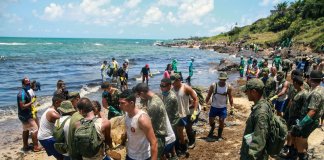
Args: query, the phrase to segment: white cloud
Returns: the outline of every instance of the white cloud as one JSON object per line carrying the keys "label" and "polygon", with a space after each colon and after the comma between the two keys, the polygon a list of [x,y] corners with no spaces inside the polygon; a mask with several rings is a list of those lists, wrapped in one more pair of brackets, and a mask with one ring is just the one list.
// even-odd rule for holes
{"label": "white cloud", "polygon": [[200,19],[212,11],[213,11],[214,7],[214,1],[212,0],[198,0],[200,1],[192,0],[186,0],[188,1],[184,1],[179,7],[178,16],[179,21],[184,23],[186,22],[190,22],[196,25],[202,25],[201,21]]}
{"label": "white cloud", "polygon": [[142,20],[142,23],[145,25],[152,24],[156,24],[160,22],[163,17],[163,13],[161,11],[158,7],[150,7],[146,12]]}
{"label": "white cloud", "polygon": [[273,5],[277,4],[283,0],[262,0],[259,4],[259,5],[264,6],[268,6],[269,4]]}
{"label": "white cloud", "polygon": [[140,5],[141,0],[127,0],[127,2],[125,4],[126,7],[130,8],[134,8],[138,6],[139,3]]}
{"label": "white cloud", "polygon": [[217,34],[223,32],[229,31],[230,29],[229,25],[225,25],[223,26],[219,26],[209,30],[209,33],[213,34]]}
{"label": "white cloud", "polygon": [[173,6],[173,7],[178,5],[179,3],[179,1],[175,0],[159,0],[158,3],[158,5],[165,6]]}
{"label": "white cloud", "polygon": [[170,12],[166,15],[168,16],[166,17],[168,21],[172,23],[176,23],[177,22],[177,18],[174,16],[172,12]]}
{"label": "white cloud", "polygon": [[59,18],[63,15],[64,11],[64,10],[61,6],[54,3],[51,3],[49,6],[45,7],[43,16],[41,17],[44,19],[49,20],[53,20]]}
{"label": "white cloud", "polygon": [[83,0],[80,5],[81,9],[81,10],[87,14],[94,15],[100,15],[106,11],[103,9],[101,9],[101,7],[109,3],[109,1],[107,0]]}
{"label": "white cloud", "polygon": [[7,13],[3,15],[7,22],[10,23],[19,23],[23,21],[23,19],[17,15],[15,14],[11,14]]}

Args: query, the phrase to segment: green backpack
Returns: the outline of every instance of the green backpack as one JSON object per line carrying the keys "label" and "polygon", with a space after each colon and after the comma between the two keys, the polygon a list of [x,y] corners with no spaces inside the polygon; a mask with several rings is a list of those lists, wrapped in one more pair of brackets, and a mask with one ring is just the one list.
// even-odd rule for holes
{"label": "green backpack", "polygon": [[266,150],[269,155],[275,155],[279,154],[285,143],[288,133],[286,122],[283,118],[278,116],[273,113],[271,104],[268,101],[270,115],[271,117],[270,121],[270,125],[268,137],[267,139]]}
{"label": "green backpack", "polygon": [[53,136],[55,139],[54,147],[59,153],[63,154],[67,153],[67,149],[68,147],[66,142],[65,141],[64,130],[64,126],[67,120],[68,120],[72,117],[70,116],[64,120],[61,125],[59,125],[59,121],[57,121],[57,125],[54,127]]}
{"label": "green backpack", "polygon": [[74,141],[74,145],[73,149],[75,149],[77,153],[83,156],[84,157],[90,158],[96,155],[99,151],[103,145],[103,140],[101,140],[96,130],[94,122],[99,118],[95,117],[94,119],[90,120],[85,120],[84,118],[80,120],[81,124],[81,126],[75,130]]}

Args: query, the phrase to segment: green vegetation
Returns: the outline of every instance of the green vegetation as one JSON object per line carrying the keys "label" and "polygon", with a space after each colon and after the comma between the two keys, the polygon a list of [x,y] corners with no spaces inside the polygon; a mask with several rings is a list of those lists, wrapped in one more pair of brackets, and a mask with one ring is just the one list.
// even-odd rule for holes
{"label": "green vegetation", "polygon": [[240,42],[246,44],[254,43],[258,44],[262,47],[270,47],[283,45],[285,41],[288,46],[291,39],[293,47],[307,46],[313,49],[314,51],[323,52],[324,44],[324,0],[298,0],[292,3],[284,2],[280,3],[275,6],[273,11],[271,11],[271,15],[266,18],[260,19],[250,25],[242,27],[234,27],[231,31],[224,33],[211,37],[202,39],[205,42],[219,43],[222,42]]}

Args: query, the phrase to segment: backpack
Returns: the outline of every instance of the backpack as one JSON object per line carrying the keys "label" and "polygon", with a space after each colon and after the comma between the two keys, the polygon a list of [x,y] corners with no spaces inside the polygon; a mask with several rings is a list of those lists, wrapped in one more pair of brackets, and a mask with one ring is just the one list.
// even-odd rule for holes
{"label": "backpack", "polygon": [[99,118],[96,117],[91,120],[85,120],[84,118],[80,120],[81,124],[81,126],[75,130],[74,141],[74,145],[73,149],[75,149],[76,153],[83,156],[84,157],[90,158],[96,155],[99,151],[103,145],[103,140],[101,140],[96,130],[94,122]]}
{"label": "backpack", "polygon": [[266,144],[266,150],[269,155],[275,155],[279,154],[285,143],[288,133],[286,122],[283,118],[276,115],[272,112],[272,107],[270,103],[268,101],[270,115],[271,115],[269,132]]}
{"label": "backpack", "polygon": [[204,95],[203,97],[202,90],[198,87],[194,86],[190,87],[196,92],[199,102],[200,105],[203,105],[205,102]]}
{"label": "backpack", "polygon": [[68,147],[67,143],[65,141],[64,130],[64,126],[67,120],[71,118],[71,116],[68,117],[63,121],[61,125],[59,125],[59,121],[57,121],[57,125],[54,127],[53,136],[55,139],[54,147],[59,153],[63,154],[67,153]]}

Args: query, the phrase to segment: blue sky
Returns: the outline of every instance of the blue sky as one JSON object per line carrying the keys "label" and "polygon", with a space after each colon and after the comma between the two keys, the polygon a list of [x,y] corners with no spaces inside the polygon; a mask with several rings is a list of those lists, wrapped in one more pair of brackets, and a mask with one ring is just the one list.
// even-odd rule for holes
{"label": "blue sky", "polygon": [[156,39],[186,38],[192,36],[212,36],[230,30],[237,21],[238,26],[242,26],[250,24],[260,18],[266,17],[270,14],[270,10],[278,3],[285,1],[283,0],[154,0],[61,0],[0,0],[0,36],[31,37],[73,37],[77,38],[81,37],[88,38],[133,38]]}

